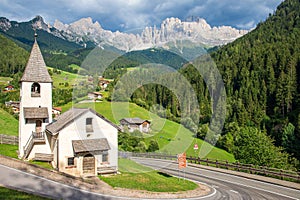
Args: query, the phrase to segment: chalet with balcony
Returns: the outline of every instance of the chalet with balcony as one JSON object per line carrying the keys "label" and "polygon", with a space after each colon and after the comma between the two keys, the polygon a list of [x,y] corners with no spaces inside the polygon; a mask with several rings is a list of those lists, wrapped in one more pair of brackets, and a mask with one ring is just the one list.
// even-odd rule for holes
{"label": "chalet with balcony", "polygon": [[132,131],[137,130],[144,133],[149,133],[150,131],[150,121],[141,119],[136,117],[137,118],[124,118],[120,120],[120,126],[122,131],[124,131],[128,130],[130,132],[134,132]]}

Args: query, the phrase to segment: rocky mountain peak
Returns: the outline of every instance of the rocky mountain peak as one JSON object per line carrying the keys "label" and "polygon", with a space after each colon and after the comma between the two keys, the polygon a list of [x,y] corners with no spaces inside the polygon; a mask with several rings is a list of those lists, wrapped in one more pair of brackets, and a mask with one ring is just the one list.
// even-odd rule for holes
{"label": "rocky mountain peak", "polygon": [[97,20],[94,24],[91,17],[86,17],[88,18],[83,18],[68,25],[69,24],[64,24],[58,20],[55,20],[53,27],[57,28],[56,29],[65,31],[69,33],[74,33],[78,35],[87,35],[96,34],[102,31],[103,30],[101,26]]}
{"label": "rocky mountain peak", "polygon": [[8,19],[4,17],[0,17],[0,29],[4,31],[6,31],[11,28],[11,24],[9,20]]}
{"label": "rocky mountain peak", "polygon": [[49,28],[48,24],[45,23],[43,18],[40,16],[38,15],[30,21],[32,23],[32,27],[35,29],[37,29],[48,30]]}

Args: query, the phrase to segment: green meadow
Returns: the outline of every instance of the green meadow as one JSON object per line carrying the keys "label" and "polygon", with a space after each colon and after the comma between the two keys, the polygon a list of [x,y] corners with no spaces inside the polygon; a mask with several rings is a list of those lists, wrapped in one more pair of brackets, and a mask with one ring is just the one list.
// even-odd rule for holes
{"label": "green meadow", "polygon": [[119,159],[119,170],[121,173],[117,175],[105,177],[106,176],[99,176],[99,178],[107,183],[113,187],[117,187],[124,188],[150,191],[157,192],[171,192],[186,191],[195,189],[199,186],[195,183],[190,181],[177,178],[141,165],[131,160],[127,159]]}
{"label": "green meadow", "polygon": [[[72,85],[77,85],[81,82],[85,82],[87,81],[87,77],[81,75],[68,72],[60,70],[59,71],[60,73],[52,73],[52,78],[54,87],[57,88],[70,88],[74,86]],[[46,68],[50,69],[53,72],[53,68],[49,67]]]}
{"label": "green meadow", "polygon": [[[122,102],[112,102],[102,101],[104,102],[90,103],[79,103],[74,105],[70,103],[62,107],[64,112],[73,106],[81,108],[91,108],[95,110],[102,115],[114,123],[118,125],[120,119],[127,117],[138,117],[142,119],[147,119],[151,121],[151,134],[143,134],[146,144],[149,144],[150,140],[153,139],[157,141],[159,145],[160,151],[165,153],[176,154],[186,152],[188,156],[199,156],[200,150],[204,143],[206,144],[205,147],[210,149],[209,153],[200,158],[206,158],[224,160],[234,162],[235,160],[233,155],[219,148],[213,146],[209,144],[198,138],[194,138],[193,133],[181,125],[177,123],[160,117],[152,113],[147,110],[132,103]],[[195,152],[193,148],[196,142],[200,148]]]}
{"label": "green meadow", "polygon": [[0,134],[13,135],[18,135],[18,120],[15,118],[13,116],[2,109],[0,107]]}

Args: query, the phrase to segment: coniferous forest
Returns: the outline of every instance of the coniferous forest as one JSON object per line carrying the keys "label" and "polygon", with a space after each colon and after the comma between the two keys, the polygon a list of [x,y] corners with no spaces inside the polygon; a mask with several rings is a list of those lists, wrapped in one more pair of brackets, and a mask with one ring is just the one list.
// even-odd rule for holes
{"label": "coniferous forest", "polygon": [[[217,145],[234,154],[237,160],[247,163],[285,168],[299,167],[298,160],[300,160],[300,103],[299,99],[300,89],[300,5],[299,0],[287,0],[280,4],[274,13],[270,13],[267,20],[258,24],[257,28],[241,38],[210,53],[222,76],[224,83],[227,97],[226,120],[222,135],[218,139]],[[132,96],[131,100],[139,105],[149,109],[155,109],[158,114],[161,106],[167,110],[163,115],[175,121],[182,119],[179,102],[174,94],[164,86],[152,84],[141,86]],[[187,64],[179,70],[189,81],[195,90],[200,103],[201,113],[199,120],[185,119],[181,121],[185,126],[196,133],[197,137],[204,138],[208,128],[208,124],[212,113],[211,109],[209,92],[202,77],[196,71],[192,64]],[[193,123],[199,121],[199,126]],[[168,77],[160,77],[163,79]]]}

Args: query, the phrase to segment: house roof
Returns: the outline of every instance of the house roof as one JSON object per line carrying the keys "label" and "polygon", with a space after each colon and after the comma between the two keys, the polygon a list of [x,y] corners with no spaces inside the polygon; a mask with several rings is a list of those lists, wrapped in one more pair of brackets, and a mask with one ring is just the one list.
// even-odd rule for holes
{"label": "house roof", "polygon": [[111,122],[101,115],[95,111],[91,109],[83,108],[71,108],[71,109],[67,111],[58,117],[57,121],[55,121],[51,123],[46,126],[46,130],[47,130],[54,135],[58,133],[61,130],[72,122],[83,114],[89,111],[93,112],[95,114],[99,117],[101,118],[120,131],[120,128]]}
{"label": "house roof", "polygon": [[54,107],[51,109],[58,111],[60,111],[61,113],[62,109],[61,107]]}
{"label": "house roof", "polygon": [[27,119],[42,119],[50,117],[48,115],[48,111],[47,107],[24,107],[24,118]]}
{"label": "house roof", "polygon": [[52,80],[49,74],[45,63],[39,47],[37,42],[35,37],[35,39],[31,52],[29,59],[22,77],[20,81],[23,82],[43,82],[48,83],[52,82]]}
{"label": "house roof", "polygon": [[103,151],[110,150],[110,147],[106,138],[99,138],[101,139],[96,139],[78,140],[72,140],[72,143],[73,149],[75,153],[79,153],[95,151]]}
{"label": "house roof", "polygon": [[141,124],[145,122],[146,121],[149,123],[150,123],[150,121],[141,119],[137,117],[135,118],[124,118],[119,121],[125,120],[127,123],[132,124]]}
{"label": "house roof", "polygon": [[14,88],[14,86],[10,85],[9,85],[4,88]]}

